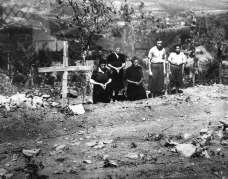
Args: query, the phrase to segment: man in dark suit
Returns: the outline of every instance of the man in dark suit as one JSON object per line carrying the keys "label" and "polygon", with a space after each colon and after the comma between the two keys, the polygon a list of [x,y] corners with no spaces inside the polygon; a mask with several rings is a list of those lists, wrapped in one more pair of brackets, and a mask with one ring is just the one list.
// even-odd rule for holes
{"label": "man in dark suit", "polygon": [[112,71],[112,76],[111,74],[112,82],[112,86],[113,94],[114,92],[112,99],[114,100],[112,101],[118,100],[118,95],[120,91],[124,88],[123,75],[123,68],[125,67],[126,63],[126,57],[125,55],[120,53],[120,49],[118,46],[107,58],[107,62],[108,66]]}

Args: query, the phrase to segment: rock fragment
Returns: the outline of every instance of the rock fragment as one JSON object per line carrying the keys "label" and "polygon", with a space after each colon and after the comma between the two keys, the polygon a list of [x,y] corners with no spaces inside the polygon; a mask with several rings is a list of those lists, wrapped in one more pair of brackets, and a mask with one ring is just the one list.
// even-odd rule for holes
{"label": "rock fragment", "polygon": [[23,149],[22,152],[25,156],[30,157],[32,157],[38,155],[38,154],[40,151],[40,149],[33,149],[29,150]]}

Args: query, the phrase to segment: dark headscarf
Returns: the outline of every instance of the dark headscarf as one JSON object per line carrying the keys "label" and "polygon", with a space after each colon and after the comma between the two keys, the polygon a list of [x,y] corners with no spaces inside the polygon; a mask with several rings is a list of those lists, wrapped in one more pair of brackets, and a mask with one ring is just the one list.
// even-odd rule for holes
{"label": "dark headscarf", "polygon": [[102,64],[106,64],[107,63],[105,59],[101,58],[99,61],[98,65],[100,66]]}

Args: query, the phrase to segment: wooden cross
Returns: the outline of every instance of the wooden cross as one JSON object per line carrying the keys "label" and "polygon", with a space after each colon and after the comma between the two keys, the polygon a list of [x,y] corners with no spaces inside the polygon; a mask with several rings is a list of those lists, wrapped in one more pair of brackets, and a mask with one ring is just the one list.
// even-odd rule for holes
{"label": "wooden cross", "polygon": [[68,66],[68,41],[63,41],[63,65],[61,66],[56,66],[48,67],[38,68],[38,72],[42,73],[53,72],[58,72],[63,71],[62,84],[62,104],[64,105],[66,101],[67,97],[68,89],[68,72],[71,71],[90,71],[92,70],[92,66]]}

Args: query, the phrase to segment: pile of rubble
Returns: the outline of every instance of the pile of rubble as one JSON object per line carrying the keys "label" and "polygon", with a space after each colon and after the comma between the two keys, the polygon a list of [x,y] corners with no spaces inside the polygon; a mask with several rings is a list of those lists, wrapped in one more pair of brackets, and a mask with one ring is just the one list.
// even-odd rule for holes
{"label": "pile of rubble", "polygon": [[84,114],[85,112],[84,108],[82,104],[76,105],[68,105],[64,107],[63,108],[60,102],[56,102],[55,99],[48,94],[42,94],[38,92],[34,91],[36,92],[18,93],[11,96],[6,96],[0,95],[0,108],[4,108],[6,111],[10,111],[18,108],[23,107],[34,109],[41,108],[56,108],[61,109],[59,110],[64,112],[62,113],[68,113],[66,114],[72,113],[73,115],[76,114]]}
{"label": "pile of rubble", "polygon": [[56,107],[60,104],[55,102],[51,99],[50,95],[45,95],[37,96],[29,94],[22,93],[18,93],[8,97],[10,96],[6,96],[0,95],[0,107],[4,107],[8,110],[10,110],[13,108],[22,107],[20,106],[25,106],[29,108],[34,108],[50,106]]}
{"label": "pile of rubble", "polygon": [[190,88],[188,88],[184,90],[186,94],[194,94],[196,96],[206,98],[213,98],[220,99],[218,98],[223,99],[228,98],[227,88],[228,87],[222,84],[212,84],[214,85],[206,86],[202,85],[198,85],[194,87]]}
{"label": "pile of rubble", "polygon": [[[168,137],[163,134],[148,134],[145,139],[145,140],[150,141],[156,141],[158,142],[172,152],[180,153],[181,154],[186,157],[203,157],[210,158],[213,156],[220,156],[224,157],[224,153],[222,152],[222,148],[228,146],[228,124],[222,121],[220,121],[220,125],[213,126],[209,125],[209,127],[201,130],[198,135],[184,134],[176,136],[168,136]],[[212,147],[217,145],[221,146],[215,149]]]}

